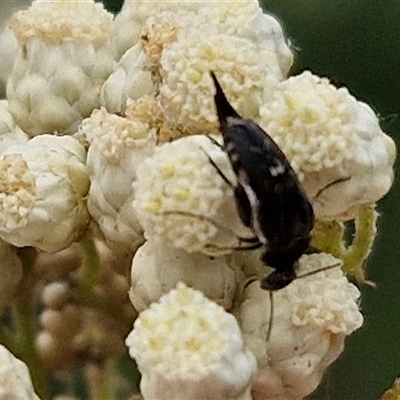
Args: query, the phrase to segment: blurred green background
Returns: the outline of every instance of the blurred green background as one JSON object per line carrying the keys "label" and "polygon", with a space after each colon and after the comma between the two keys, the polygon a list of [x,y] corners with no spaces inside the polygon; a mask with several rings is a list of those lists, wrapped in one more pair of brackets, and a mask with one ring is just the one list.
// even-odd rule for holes
{"label": "blurred green background", "polygon": [[[308,69],[321,76],[325,76],[338,86],[344,85],[359,99],[369,104],[379,114],[383,130],[399,143],[400,135],[400,0],[300,0],[296,1],[274,0],[263,0],[263,6],[266,11],[276,16],[281,22],[296,52],[296,59],[292,74]],[[376,288],[362,287],[362,307],[365,317],[364,327],[349,339],[344,353],[330,369],[319,389],[310,399],[315,400],[377,400],[400,373],[400,269],[397,261],[400,257],[400,186],[397,181],[390,193],[379,205],[380,216],[378,238],[367,266],[368,278],[376,283]],[[103,0],[107,7],[114,12],[120,8],[122,0]]]}

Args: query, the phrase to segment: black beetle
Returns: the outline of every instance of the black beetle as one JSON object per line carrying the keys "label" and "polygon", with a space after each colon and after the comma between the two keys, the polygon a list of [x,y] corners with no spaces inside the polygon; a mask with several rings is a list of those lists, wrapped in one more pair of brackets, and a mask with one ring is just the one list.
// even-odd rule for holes
{"label": "black beetle", "polygon": [[289,162],[284,154],[270,136],[257,125],[253,120],[241,118],[228,101],[215,75],[211,73],[216,90],[214,98],[223,140],[223,150],[227,153],[236,176],[238,184],[235,188],[235,197],[237,209],[242,222],[248,227],[252,228],[261,244],[266,250],[262,257],[263,262],[275,270],[261,281],[261,288],[271,291],[275,291],[285,287],[295,279],[298,260],[305,251],[309,248],[312,230],[314,225],[314,214],[312,206],[306,194]]}

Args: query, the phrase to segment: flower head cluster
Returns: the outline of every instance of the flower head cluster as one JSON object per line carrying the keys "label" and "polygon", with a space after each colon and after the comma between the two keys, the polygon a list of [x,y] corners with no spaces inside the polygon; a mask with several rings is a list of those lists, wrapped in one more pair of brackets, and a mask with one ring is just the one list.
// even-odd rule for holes
{"label": "flower head cluster", "polygon": [[0,399],[14,399],[39,400],[39,399],[34,390],[28,368],[25,363],[14,356],[7,348],[0,344]]}
{"label": "flower head cluster", "polygon": [[[215,71],[220,81],[226,88],[227,96],[232,104],[241,114],[251,117],[256,117],[261,104],[264,86],[269,84],[269,80],[281,79],[281,73],[275,53],[264,50],[252,42],[242,38],[221,33],[213,26],[204,26],[203,30],[190,31],[181,39],[169,45],[163,53],[160,61],[162,81],[160,88],[160,103],[168,123],[179,132],[187,134],[202,134],[218,129],[213,100],[213,86],[209,71]],[[199,31],[203,39],[199,41]]]}
{"label": "flower head cluster", "polygon": [[179,281],[183,281],[203,294],[227,310],[232,308],[237,285],[234,271],[224,257],[213,257],[200,253],[189,253],[183,250],[172,247],[163,241],[153,239],[148,241],[138,249],[132,261],[131,276],[131,287],[129,293],[130,299],[136,310],[140,312],[147,308],[176,286]]}
{"label": "flower head cluster", "polygon": [[184,249],[190,252],[199,251],[213,255],[230,253],[234,247],[240,245],[240,234],[247,231],[247,235],[252,235],[241,223],[235,210],[235,202],[232,188],[217,172],[219,168],[224,177],[234,184],[235,180],[226,154],[206,136],[191,136],[176,140],[170,143],[164,143],[156,148],[153,155],[140,165],[137,171],[137,180],[135,184],[135,196],[134,207],[147,237],[165,237],[175,247]]}
{"label": "flower head cluster", "polygon": [[[33,301],[41,302],[41,330],[34,342],[45,366],[55,371],[83,361],[94,384],[100,381],[97,368],[126,352],[123,341],[137,316],[126,343],[142,374],[141,387],[143,398],[252,400],[259,399],[299,400],[315,390],[325,369],[338,357],[348,336],[362,325],[363,319],[358,307],[360,291],[345,278],[341,268],[354,273],[369,253],[376,233],[374,204],[387,193],[393,181],[394,143],[380,128],[378,118],[369,106],[356,100],[345,88],[339,88],[310,72],[287,77],[294,58],[278,21],[263,12],[256,0],[214,1],[126,1],[120,14],[115,19],[96,1],[35,0],[29,9],[15,14],[10,25],[14,40],[9,64],[0,78],[7,81],[7,100],[0,100],[0,256],[1,260],[0,311],[31,296]],[[258,214],[260,200],[265,211],[271,202],[263,190],[255,192],[246,178],[254,160],[245,160],[222,135],[215,108],[213,72],[229,102],[242,118],[251,118],[272,137],[284,154],[274,151],[270,157],[287,157],[312,203],[316,218],[312,244],[320,253],[302,256],[291,272],[299,277],[281,290],[270,293],[260,288],[259,279],[265,277],[264,255],[271,249],[259,232],[272,228]],[[13,361],[0,362],[0,380],[8,397],[36,399],[25,378],[18,393],[9,384]],[[355,221],[354,243],[349,246],[344,238],[346,220]],[[41,251],[31,267],[17,257]],[[282,222],[294,217],[290,206],[275,217]],[[268,188],[271,178],[259,176],[260,188]],[[274,187],[286,191],[290,180]],[[248,148],[250,158],[260,147]],[[265,156],[265,169],[274,164]],[[291,251],[292,240],[281,244]],[[292,230],[287,237],[298,240]],[[15,250],[14,246],[34,249]]]}
{"label": "flower head cluster", "polygon": [[139,42],[142,30],[148,19],[157,14],[167,11],[173,13],[181,11],[194,11],[200,7],[201,7],[201,2],[190,1],[184,2],[178,2],[169,0],[161,2],[137,0],[125,1],[122,9],[115,19],[115,34],[113,39],[116,59],[118,59],[130,48]]}
{"label": "flower head cluster", "polygon": [[200,292],[189,288],[180,282],[176,288],[160,299],[159,303],[153,303],[150,308],[141,313],[126,341],[131,356],[135,358],[142,373],[141,391],[145,398],[160,398],[181,399],[210,398],[239,399],[249,387],[256,370],[256,364],[253,354],[244,348],[241,332],[235,318],[221,307],[209,300]]}
{"label": "flower head cluster", "polygon": [[41,135],[23,144],[8,147],[0,156],[0,237],[4,240],[19,247],[32,246],[48,252],[54,252],[67,247],[74,241],[78,239],[80,233],[87,226],[88,216],[85,199],[89,186],[89,180],[86,167],[86,154],[83,147],[73,138],[66,136]]}
{"label": "flower head cluster", "polygon": [[90,118],[84,120],[76,136],[87,141],[90,145],[87,157],[87,163],[91,184],[88,199],[88,208],[92,217],[98,224],[108,242],[114,247],[125,250],[134,251],[143,240],[141,228],[132,205],[134,194],[132,183],[136,178],[136,170],[152,152],[155,145],[154,133],[146,124],[135,118],[130,119],[108,113],[104,108],[93,112]]}
{"label": "flower head cluster", "polygon": [[95,40],[98,44],[107,40],[110,36],[112,32],[112,14],[106,14],[102,5],[98,3],[94,4],[90,1],[76,3],[60,0],[53,1],[39,0],[33,2],[31,7],[27,10],[20,11],[16,14],[11,22],[11,26],[21,45],[26,45],[32,37],[46,42],[57,43],[65,41],[69,41],[85,39],[89,41]]}
{"label": "flower head cluster", "polygon": [[114,43],[116,58],[120,57],[126,50],[136,44],[140,39],[143,27],[153,16],[167,14],[178,14],[181,20],[186,20],[184,25],[196,27],[206,23],[212,23],[220,26],[221,30],[229,34],[245,37],[262,43],[269,47],[273,42],[283,60],[291,64],[292,56],[284,40],[282,30],[278,22],[270,16],[265,16],[256,0],[237,0],[229,2],[219,2],[207,1],[203,2],[193,1],[178,2],[169,0],[161,2],[134,0],[125,1],[121,11],[115,19],[115,28]]}
{"label": "flower head cluster", "polygon": [[118,112],[125,109],[128,100],[140,99],[143,96],[152,94],[155,90],[155,85],[152,78],[151,70],[149,69],[150,61],[148,57],[140,46],[136,45],[129,49],[124,55],[118,63],[113,72],[108,78],[101,88],[101,103],[111,112]]}
{"label": "flower head cluster", "polygon": [[[285,291],[277,292],[277,298],[279,302],[281,296],[287,295],[295,306],[292,309],[292,324],[299,327],[313,326],[320,327],[329,332],[336,335],[340,334],[349,335],[362,326],[363,318],[357,305],[360,296],[360,292],[354,284],[349,283],[340,267],[342,263],[331,255],[324,253],[317,254],[305,255],[300,259],[300,268],[298,272],[299,276],[307,273],[307,278],[299,279]],[[317,302],[317,298],[322,299]]]}
{"label": "flower head cluster", "polygon": [[[218,128],[212,101],[212,83],[208,73],[212,70],[218,72],[221,80],[226,83],[228,96],[238,110],[250,117],[258,116],[258,110],[262,102],[262,96],[266,86],[273,87],[276,81],[284,78],[292,63],[292,54],[286,43],[279,23],[272,17],[264,14],[255,0],[231,2],[164,2],[160,3],[135,1],[126,3],[116,20],[119,26],[124,26],[124,34],[134,30],[137,34],[129,34],[131,42],[121,60],[121,68],[124,60],[134,48],[136,53],[140,48],[147,57],[147,63],[142,63],[141,74],[150,73],[157,87],[158,100],[164,115],[165,122],[174,133],[173,137],[189,134],[203,133]],[[129,97],[136,97],[135,93],[141,93],[143,85],[138,82],[139,72],[137,63],[135,66],[124,68],[124,74],[119,67],[111,76],[106,87],[105,104],[108,110],[114,110],[117,103],[112,101],[111,97],[123,98],[129,93]],[[121,35],[121,48],[125,47],[125,41]],[[123,111],[125,107],[122,103],[118,111]],[[115,38],[119,38],[118,27]],[[142,54],[137,60],[143,58]]]}
{"label": "flower head cluster", "polygon": [[51,1],[36,0],[28,10],[18,12],[10,24],[19,43],[19,48],[12,72],[7,83],[7,95],[10,102],[10,110],[20,127],[31,136],[41,134],[45,132],[74,133],[80,121],[89,115],[93,109],[99,106],[99,89],[112,70],[113,62],[110,40],[112,33],[112,15],[106,12],[102,5],[93,1],[75,2],[61,0]]}
{"label": "flower head cluster", "polygon": [[[273,293],[274,307],[271,306],[268,292],[261,290],[257,281],[252,283],[245,289],[243,301],[237,313],[238,319],[245,337],[245,341],[257,358],[259,369],[259,373],[253,385],[254,398],[281,398],[295,399],[304,397],[315,389],[325,368],[335,360],[343,349],[345,338],[362,325],[363,319],[357,304],[360,294],[357,288],[347,280],[340,268],[340,261],[325,253],[304,256],[300,259],[299,278],[285,288]],[[308,274],[304,279],[300,276],[304,274]]]}
{"label": "flower head cluster", "polygon": [[12,13],[19,9],[27,8],[31,4],[31,0],[15,0],[11,2],[4,2],[2,5],[2,9],[0,27],[0,53],[2,56],[0,60],[0,98],[4,98],[6,93],[6,86],[8,78],[12,70],[18,48],[17,40],[9,25]]}
{"label": "flower head cluster", "polygon": [[190,24],[198,24],[197,14],[186,10],[179,10],[175,12],[168,11],[160,12],[147,19],[141,31],[141,35],[140,44],[152,64],[157,65],[163,52],[168,45],[176,41],[181,30]]}
{"label": "flower head cluster", "polygon": [[9,106],[7,100],[0,100],[0,153],[4,151],[8,147],[14,144],[20,144],[24,143],[28,140],[28,136],[18,127],[9,111]]}
{"label": "flower head cluster", "polygon": [[351,97],[345,88],[338,89],[330,83],[327,78],[321,78],[306,71],[283,82],[271,93],[265,93],[269,98],[260,109],[260,121],[262,126],[274,139],[290,160],[292,165],[301,181],[306,174],[340,165],[343,160],[352,154],[356,145],[356,134],[354,125],[357,105],[355,98]]}
{"label": "flower head cluster", "polygon": [[[276,142],[287,157],[313,203],[317,218],[353,219],[361,207],[377,201],[388,191],[393,180],[394,142],[381,131],[376,115],[364,104],[353,98],[345,88],[338,89],[327,80],[306,72],[288,79],[287,74],[292,63],[292,55],[277,20],[263,13],[256,2],[167,2],[159,3],[134,1],[126,3],[116,20],[115,55],[119,63],[103,88],[103,103],[107,110],[125,113],[154,129],[158,140],[153,152],[137,167],[133,181],[133,208],[147,241],[136,253],[132,261],[130,299],[142,316],[153,313],[154,303],[175,294],[174,286],[181,280],[237,316],[248,346],[257,358],[259,371],[251,389],[254,398],[298,398],[306,396],[318,385],[323,371],[342,351],[345,337],[361,326],[362,318],[357,305],[359,293],[345,278],[339,267],[340,261],[327,254],[306,256],[301,259],[299,273],[335,265],[332,269],[302,278],[274,295],[275,306],[270,343],[267,339],[269,324],[269,294],[260,289],[258,282],[248,283],[264,275],[259,251],[243,257],[233,251],[250,245],[255,233],[243,225],[237,209],[237,180],[219,136],[213,96],[215,92],[210,73],[214,72],[229,101],[241,116],[254,119]],[[157,397],[161,388],[173,398],[178,390],[189,398],[203,395],[201,391],[188,394],[170,376],[161,359],[165,350],[174,369],[185,368],[190,357],[179,342],[175,351],[165,341],[173,344],[179,335],[170,329],[172,321],[155,324],[155,317],[136,325],[133,332],[126,341],[143,374],[142,388],[145,397]],[[193,382],[188,375],[185,380],[190,387]]]}
{"label": "flower head cluster", "polygon": [[383,133],[379,126],[378,118],[369,106],[356,100],[345,88],[336,88],[325,78],[321,78],[306,71],[300,75],[292,77],[280,83],[274,91],[266,94],[267,100],[260,108],[260,125],[270,134],[286,155],[315,205],[317,214],[321,216],[337,216],[349,214],[361,205],[376,202],[389,190],[393,180],[392,168],[396,152],[393,140]]}

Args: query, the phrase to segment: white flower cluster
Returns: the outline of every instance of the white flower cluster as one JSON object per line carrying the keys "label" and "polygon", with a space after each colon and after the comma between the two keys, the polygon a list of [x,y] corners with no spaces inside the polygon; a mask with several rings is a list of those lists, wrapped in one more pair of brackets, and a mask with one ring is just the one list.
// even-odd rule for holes
{"label": "white flower cluster", "polygon": [[15,399],[34,400],[40,400],[34,390],[30,377],[28,368],[25,363],[14,356],[7,348],[0,344],[0,399],[3,400]]}
{"label": "white flower cluster", "polygon": [[9,147],[0,154],[0,238],[18,247],[32,246],[48,252],[55,252],[67,247],[73,242],[77,240],[89,219],[85,201],[89,185],[89,181],[86,165],[86,154],[84,149],[77,140],[67,136],[40,135],[22,144],[17,144]]}
{"label": "white flower cluster", "polygon": [[24,143],[28,140],[28,136],[17,126],[12,116],[9,111],[8,104],[8,100],[0,100],[0,153],[10,146],[14,144],[20,144]]}
{"label": "white flower cluster", "polygon": [[[339,88],[310,72],[287,77],[294,58],[278,22],[260,8],[256,0],[215,1],[127,1],[115,19],[96,1],[34,0],[30,9],[13,14],[10,25],[16,42],[0,78],[7,82],[7,99],[0,101],[0,251],[3,255],[0,311],[13,298],[23,271],[14,247],[32,247],[41,251],[34,273],[45,275],[44,311],[41,317],[42,331],[37,340],[38,352],[53,370],[65,368],[79,358],[102,361],[121,352],[121,335],[126,335],[136,310],[140,314],[126,343],[142,374],[141,390],[145,399],[301,399],[316,388],[324,371],[342,352],[345,338],[361,326],[363,319],[358,307],[359,293],[340,271],[342,261],[325,252],[301,257],[297,275],[307,274],[271,296],[258,285],[266,269],[259,257],[267,248],[254,250],[258,242],[252,229],[245,225],[237,206],[237,179],[222,141],[213,98],[215,89],[210,72],[214,72],[230,103],[241,116],[253,119],[273,138],[288,158],[312,203],[324,237],[329,237],[329,218],[339,224],[357,217],[360,209],[372,206],[387,193],[393,181],[394,143],[380,128],[378,118],[369,106],[356,100],[345,88]],[[74,246],[86,235],[96,239],[99,263],[107,263],[107,272],[90,264]],[[370,232],[369,237],[358,242],[372,243],[375,230],[358,217],[355,236]],[[128,287],[132,306],[126,313],[116,312],[119,303],[125,311]],[[109,326],[116,347],[105,348]],[[68,321],[77,321],[75,331],[64,329]],[[86,263],[94,269],[82,273]],[[61,339],[69,335],[67,347]]]}
{"label": "white flower cluster", "polygon": [[[108,80],[103,95],[107,109],[115,111],[116,99],[133,92],[136,86],[141,85],[136,91],[140,93],[143,89],[143,84],[138,82],[138,76],[144,72],[137,69],[138,63],[142,63],[142,70],[151,72],[158,87],[158,100],[164,115],[165,122],[174,133],[175,137],[184,134],[199,134],[218,128],[212,100],[213,88],[209,74],[210,69],[219,72],[220,81],[226,84],[226,90],[231,100],[238,110],[250,117],[257,117],[266,85],[272,88],[278,81],[283,79],[292,64],[292,54],[285,42],[281,27],[273,17],[264,15],[256,0],[232,2],[164,2],[160,3],[152,2],[128,1],[115,21],[117,33],[115,37],[121,48],[125,47],[125,35],[128,30],[138,32],[134,35],[130,35],[130,48],[121,60],[121,65]],[[140,56],[129,71],[121,69],[125,57],[132,51],[139,52],[138,45],[142,50]],[[122,93],[119,97],[115,91],[122,88]],[[117,81],[117,75],[121,79],[112,86],[111,81]],[[126,27],[123,34],[121,26]],[[131,81],[123,83],[124,78]],[[130,71],[136,71],[129,77]],[[147,85],[146,90],[152,89]],[[137,85],[131,85],[136,81]]]}
{"label": "white flower cluster", "polygon": [[87,156],[87,164],[91,184],[88,199],[88,209],[93,219],[99,226],[110,245],[121,250],[135,251],[143,241],[143,232],[140,226],[133,208],[134,191],[132,183],[136,178],[136,170],[152,152],[155,146],[154,132],[144,123],[136,119],[128,119],[113,114],[109,114],[103,109],[93,111],[90,118],[84,120],[76,136],[86,141],[90,144]]}
{"label": "white flower cluster", "polygon": [[[199,251],[212,255],[217,255],[229,253],[236,247],[240,246],[240,233],[246,234],[246,229],[242,224],[235,210],[235,203],[232,189],[216,171],[210,160],[217,165],[223,175],[234,184],[235,180],[226,154],[206,136],[190,136],[157,146],[154,152],[138,169],[135,185],[136,191],[134,205],[139,220],[145,231],[148,238],[153,237],[165,238],[172,243],[174,247],[184,249],[189,252]],[[252,236],[251,230],[246,235]]]}
{"label": "white flower cluster", "polygon": [[124,109],[128,99],[133,100],[137,99],[143,96],[152,94],[155,90],[155,84],[152,79],[152,74],[148,67],[150,63],[146,54],[144,53],[139,43],[128,50],[118,62],[113,72],[101,88],[101,103],[107,106],[108,111],[113,112],[117,112]]}
{"label": "white flower cluster", "polygon": [[222,308],[206,298],[201,292],[189,288],[180,282],[176,289],[171,291],[157,303],[152,304],[148,310],[142,312],[136,321],[134,330],[129,334],[126,340],[131,356],[136,359],[142,372],[141,390],[144,398],[153,399],[167,398],[172,399],[249,399],[250,385],[256,371],[256,362],[253,354],[245,349],[241,332],[236,319]]}
{"label": "white flower cluster", "polygon": [[225,257],[211,257],[201,253],[189,253],[183,250],[176,249],[161,241],[149,240],[137,251],[132,262],[131,277],[130,299],[136,310],[141,312],[160,299],[162,295],[175,288],[178,282],[183,280],[187,284],[199,290],[209,298],[227,310],[232,309],[236,287],[236,282],[234,270],[229,265]]}
{"label": "white flower cluster", "polygon": [[0,54],[2,55],[0,61],[0,97],[4,98],[6,91],[6,85],[8,77],[12,70],[18,47],[17,41],[9,25],[9,20],[12,14],[16,10],[29,7],[31,0],[15,0],[11,2],[7,1],[2,3],[2,12],[0,26]]}
{"label": "white flower cluster", "polygon": [[[137,253],[133,263],[132,276],[133,284],[130,294],[133,305],[142,311],[126,341],[131,354],[136,360],[143,377],[141,388],[145,398],[157,398],[163,390],[171,398],[204,398],[243,399],[220,391],[223,384],[232,388],[235,372],[232,367],[219,360],[234,360],[235,354],[232,349],[226,354],[228,346],[238,347],[236,333],[221,325],[231,314],[216,306],[216,294],[225,288],[226,293],[234,287],[234,282],[228,283],[234,273],[223,258],[211,260],[201,256],[190,257],[182,251],[174,252],[163,246],[164,258],[154,255],[158,250],[147,243]],[[223,305],[235,315],[239,324],[245,345],[257,359],[258,372],[251,382],[245,380],[242,387],[242,395],[251,387],[252,399],[300,399],[312,392],[318,385],[324,371],[343,351],[345,338],[362,325],[363,318],[358,308],[359,290],[347,280],[340,268],[341,262],[330,255],[323,253],[301,257],[299,275],[308,274],[283,289],[273,294],[274,306],[271,306],[269,293],[261,289],[258,280],[248,284],[234,307],[227,301]],[[242,356],[242,371],[254,370],[253,359]],[[208,301],[200,293],[179,283],[179,278],[189,282],[208,296]],[[203,385],[206,378],[210,381],[223,380],[217,385]],[[213,287],[211,295],[206,293]],[[222,276],[228,282],[221,282]],[[145,273],[146,265],[150,270]],[[157,303],[157,296],[162,296]]]}
{"label": "white flower cluster", "polygon": [[112,15],[106,12],[102,5],[93,1],[73,2],[60,0],[54,1],[37,1],[33,2],[30,9],[17,12],[12,19],[10,25],[19,44],[19,48],[12,71],[7,82],[7,96],[10,103],[10,109],[19,126],[30,135],[38,135],[44,132],[74,133],[82,118],[89,116],[92,110],[100,105],[99,93],[101,86],[112,70],[113,62],[110,38],[113,32]]}
{"label": "white flower cluster", "polygon": [[374,203],[387,193],[393,181],[393,173],[392,169],[396,154],[395,146],[393,140],[381,131],[377,117],[369,106],[356,100],[345,88],[336,88],[325,78],[320,78],[307,71],[299,75],[292,77],[281,83],[277,89],[267,95],[268,100],[260,108],[260,124],[273,138],[287,156],[313,202],[318,216],[341,216],[346,217],[363,204]]}
{"label": "white flower cluster", "polygon": [[[253,387],[254,399],[271,399],[275,398],[296,399],[302,398],[315,390],[325,369],[334,361],[343,350],[345,337],[363,325],[363,318],[357,306],[360,293],[354,285],[348,282],[340,268],[341,263],[329,254],[322,254],[305,255],[300,259],[299,276],[315,271],[319,271],[312,275],[298,279],[285,288],[273,293],[273,309],[271,307],[269,294],[261,289],[258,282],[251,283],[244,292],[244,299],[236,313],[244,335],[246,344],[256,356],[259,367],[259,372]],[[325,267],[334,267],[324,271],[319,270]],[[269,325],[271,317],[273,324]]]}

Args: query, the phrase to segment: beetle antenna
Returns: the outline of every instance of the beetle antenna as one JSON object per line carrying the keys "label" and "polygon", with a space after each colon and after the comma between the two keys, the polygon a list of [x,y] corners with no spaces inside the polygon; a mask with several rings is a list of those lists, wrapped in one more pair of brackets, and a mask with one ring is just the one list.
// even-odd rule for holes
{"label": "beetle antenna", "polygon": [[270,310],[270,317],[268,323],[268,327],[266,340],[269,341],[271,334],[273,322],[274,307],[273,296],[273,291],[269,289]]}
{"label": "beetle antenna", "polygon": [[303,274],[298,276],[296,276],[295,280],[306,277],[311,276],[320,272],[343,266],[341,262],[339,262],[337,263],[320,268]]}

